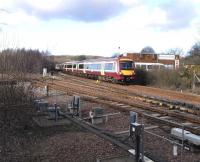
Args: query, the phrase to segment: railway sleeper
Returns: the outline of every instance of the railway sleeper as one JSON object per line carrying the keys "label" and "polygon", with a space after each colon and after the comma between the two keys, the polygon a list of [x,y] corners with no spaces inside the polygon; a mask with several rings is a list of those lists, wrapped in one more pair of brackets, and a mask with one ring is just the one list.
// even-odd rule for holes
{"label": "railway sleeper", "polygon": [[151,99],[156,100],[160,102],[159,104],[161,105],[159,106],[167,104],[172,104],[178,106],[187,107],[193,109],[199,109],[200,111],[200,105],[190,104],[192,103],[186,103],[182,101],[176,100],[173,101],[159,97],[154,97],[146,95],[140,95],[145,98],[147,98],[143,100],[146,100]]}
{"label": "railway sleeper", "polygon": [[[156,101],[154,100],[146,99],[142,99],[140,100],[144,101],[148,103],[151,103],[156,105],[169,107],[170,110],[177,109],[181,111],[186,112],[193,114],[199,115],[200,111],[199,108],[198,108],[191,104],[184,104],[184,106],[175,105],[171,104],[174,102],[169,103]],[[196,111],[192,109],[197,109]]]}
{"label": "railway sleeper", "polygon": [[189,108],[181,106],[176,105],[176,106],[172,104],[163,102],[160,102],[148,99],[144,99],[145,102],[150,103],[155,105],[164,106],[168,107],[170,110],[177,109],[181,111],[186,112],[193,114],[199,115],[199,111],[194,111],[191,107],[191,105]]}

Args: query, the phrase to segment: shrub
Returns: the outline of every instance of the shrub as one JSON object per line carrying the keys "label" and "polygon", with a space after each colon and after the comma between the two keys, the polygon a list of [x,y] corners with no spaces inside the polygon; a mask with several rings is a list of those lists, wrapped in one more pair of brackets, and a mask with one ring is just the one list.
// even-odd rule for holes
{"label": "shrub", "polygon": [[150,85],[158,87],[164,87],[172,89],[186,89],[191,88],[191,77],[186,75],[185,76],[184,70],[181,69],[179,70],[161,69],[163,70],[159,70],[149,71],[147,75],[147,83]]}
{"label": "shrub", "polygon": [[147,78],[148,76],[148,72],[146,70],[140,69],[135,69],[135,72],[136,76],[135,74],[134,84],[142,85],[146,85],[149,84],[149,79]]}

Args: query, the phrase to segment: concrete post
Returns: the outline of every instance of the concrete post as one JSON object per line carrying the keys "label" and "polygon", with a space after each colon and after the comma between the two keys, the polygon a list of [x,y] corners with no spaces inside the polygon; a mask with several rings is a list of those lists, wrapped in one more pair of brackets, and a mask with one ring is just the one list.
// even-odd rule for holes
{"label": "concrete post", "polygon": [[46,77],[47,75],[47,68],[43,68],[43,77]]}

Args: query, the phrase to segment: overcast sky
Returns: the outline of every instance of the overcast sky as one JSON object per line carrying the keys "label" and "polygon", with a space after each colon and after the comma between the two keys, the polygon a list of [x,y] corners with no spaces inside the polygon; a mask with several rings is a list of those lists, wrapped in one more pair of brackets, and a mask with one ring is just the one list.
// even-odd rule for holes
{"label": "overcast sky", "polygon": [[156,52],[160,53],[172,48],[182,48],[186,54],[193,44],[199,40],[200,32],[200,0],[0,0],[0,49],[7,48],[28,48],[44,50],[48,50],[54,55],[67,54],[75,55],[82,54],[95,55],[110,56],[114,53],[119,51],[118,47],[120,47],[120,52],[140,52],[143,47],[149,46],[153,47]]}

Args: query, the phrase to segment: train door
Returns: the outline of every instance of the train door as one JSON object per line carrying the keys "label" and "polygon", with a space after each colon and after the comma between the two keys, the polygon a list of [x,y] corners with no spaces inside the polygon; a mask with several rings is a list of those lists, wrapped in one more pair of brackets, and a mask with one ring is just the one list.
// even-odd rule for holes
{"label": "train door", "polygon": [[101,75],[105,75],[105,67],[104,69],[105,65],[105,62],[101,63]]}
{"label": "train door", "polygon": [[87,65],[85,62],[83,65],[83,73],[86,73],[86,69]]}

